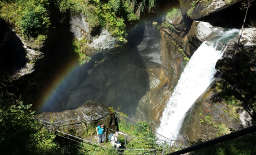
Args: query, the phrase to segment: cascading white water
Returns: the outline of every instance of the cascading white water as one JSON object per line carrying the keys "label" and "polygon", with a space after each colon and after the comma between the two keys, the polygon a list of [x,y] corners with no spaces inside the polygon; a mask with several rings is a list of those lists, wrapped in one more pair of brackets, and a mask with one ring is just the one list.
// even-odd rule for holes
{"label": "cascading white water", "polygon": [[215,71],[216,73],[215,66],[217,60],[221,58],[223,53],[221,49],[225,43],[238,34],[238,30],[233,29],[223,33],[221,37],[218,38],[211,42],[203,42],[199,48],[195,52],[186,66],[169,100],[166,107],[163,112],[159,128],[156,130],[159,141],[165,140],[161,135],[165,136],[167,138],[172,140],[176,140],[187,111],[188,111],[193,104],[198,98],[209,86],[213,82]]}

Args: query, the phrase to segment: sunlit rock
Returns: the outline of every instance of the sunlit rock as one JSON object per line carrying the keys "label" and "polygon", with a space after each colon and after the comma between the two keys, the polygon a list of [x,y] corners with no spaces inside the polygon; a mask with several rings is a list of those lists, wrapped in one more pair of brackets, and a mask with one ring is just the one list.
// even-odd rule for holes
{"label": "sunlit rock", "polygon": [[99,51],[104,50],[115,48],[117,45],[117,39],[112,36],[107,30],[103,29],[98,37],[94,38],[93,38],[92,42],[88,45],[89,47],[95,49]]}
{"label": "sunlit rock", "polygon": [[212,13],[217,12],[231,6],[232,5],[241,1],[242,0],[219,0],[205,1],[183,0],[179,0],[181,7],[182,11],[187,13],[188,16],[193,19],[198,19],[206,16]]}
{"label": "sunlit rock", "polygon": [[87,43],[88,49],[87,54],[90,55],[94,55],[95,53],[100,51],[112,49],[116,47],[118,42],[117,39],[110,34],[109,31],[103,28],[103,29],[96,27],[97,28],[90,27],[90,25],[86,20],[86,19],[83,14],[80,14],[72,16],[71,17],[69,24],[70,22],[70,30],[73,34],[76,39],[80,40],[85,39]]}
{"label": "sunlit rock", "polygon": [[245,28],[242,32],[242,34],[240,42],[243,46],[248,47],[255,47],[256,45],[256,28]]}

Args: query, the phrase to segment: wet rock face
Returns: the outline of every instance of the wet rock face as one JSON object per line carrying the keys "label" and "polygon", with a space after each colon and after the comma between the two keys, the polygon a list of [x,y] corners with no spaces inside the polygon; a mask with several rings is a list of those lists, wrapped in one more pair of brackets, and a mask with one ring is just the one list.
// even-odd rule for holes
{"label": "wet rock face", "polygon": [[153,67],[148,68],[147,72],[149,73],[149,89],[146,93],[139,101],[138,107],[136,109],[136,115],[135,113],[136,118],[141,118],[139,119],[144,120],[153,123],[152,127],[156,127],[160,124],[159,123],[162,112],[164,109],[170,95],[170,86],[168,77],[164,74],[164,69],[159,66],[159,67],[154,66],[156,67],[151,66]]}
{"label": "wet rock face", "polygon": [[182,66],[184,55],[185,54],[183,43],[184,43],[184,39],[187,33],[190,28],[192,21],[184,16],[186,15],[183,16],[180,10],[177,10],[172,17],[167,18],[166,21],[168,26],[164,26],[160,29],[161,37],[161,58],[163,65],[167,72],[165,74],[167,75],[176,74],[176,76],[179,76]]}
{"label": "wet rock face", "polygon": [[188,113],[183,124],[183,126],[181,130],[181,135],[182,133],[183,137],[186,137],[189,142],[193,142],[204,141],[216,138],[217,137],[230,133],[231,131],[235,131],[241,128],[242,128],[242,124],[240,120],[240,117],[238,111],[243,108],[239,106],[236,106],[229,105],[220,102],[216,103],[211,102],[211,98],[214,93],[215,92],[211,89],[208,91],[199,99],[197,101]]}
{"label": "wet rock face", "polygon": [[172,35],[174,33],[169,34],[169,33],[165,31],[161,31],[162,38],[161,43],[162,48],[161,52],[162,60],[164,67],[164,72],[169,79],[172,86],[171,85],[171,90],[174,88],[185,65],[184,58],[184,57],[182,54],[182,49],[179,44],[179,41],[178,43],[174,41]]}
{"label": "wet rock face", "polygon": [[115,114],[110,112],[106,107],[102,106],[100,106],[92,102],[88,102],[88,103],[77,108],[72,110],[67,110],[60,112],[45,112],[37,115],[37,119],[40,121],[50,129],[57,130],[77,136],[84,138],[91,136],[95,134],[95,127],[99,124],[104,124],[107,130],[108,129],[116,130],[118,129],[118,125],[117,118]]}

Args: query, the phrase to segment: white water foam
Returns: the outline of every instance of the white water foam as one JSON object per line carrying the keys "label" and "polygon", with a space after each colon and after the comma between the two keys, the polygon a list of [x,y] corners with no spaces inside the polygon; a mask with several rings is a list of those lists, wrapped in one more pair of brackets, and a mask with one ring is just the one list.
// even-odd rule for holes
{"label": "white water foam", "polygon": [[217,43],[221,42],[225,44],[230,38],[236,36],[239,30],[231,30],[226,32],[213,43],[207,42],[203,42],[199,48],[195,52],[186,66],[169,100],[166,107],[163,112],[161,120],[160,125],[156,132],[159,141],[163,140],[167,140],[158,134],[160,134],[171,140],[176,140],[180,129],[187,112],[200,95],[204,93],[204,92],[214,80],[214,75],[216,71],[215,68],[216,63],[222,56],[223,52],[220,50],[216,50],[216,48],[219,44]]}

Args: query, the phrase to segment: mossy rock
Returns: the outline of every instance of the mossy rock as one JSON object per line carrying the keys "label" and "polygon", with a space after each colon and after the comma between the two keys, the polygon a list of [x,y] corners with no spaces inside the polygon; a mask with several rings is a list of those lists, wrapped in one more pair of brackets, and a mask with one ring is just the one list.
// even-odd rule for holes
{"label": "mossy rock", "polygon": [[53,130],[59,130],[63,132],[77,136],[83,138],[85,138],[89,136],[95,135],[95,129],[98,124],[104,124],[106,128],[108,128],[114,130],[118,129],[118,126],[115,115],[106,107],[97,104],[93,102],[87,102],[87,103],[81,106],[76,109],[71,110],[67,110],[60,112],[44,112],[38,115],[36,117],[44,123],[47,122],[51,125],[47,125]]}

